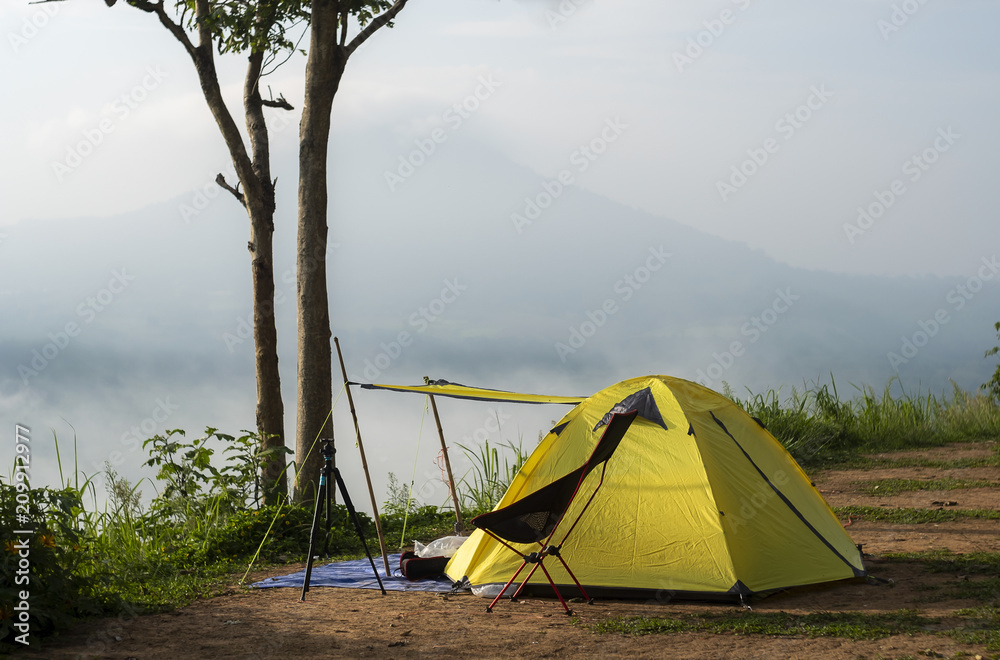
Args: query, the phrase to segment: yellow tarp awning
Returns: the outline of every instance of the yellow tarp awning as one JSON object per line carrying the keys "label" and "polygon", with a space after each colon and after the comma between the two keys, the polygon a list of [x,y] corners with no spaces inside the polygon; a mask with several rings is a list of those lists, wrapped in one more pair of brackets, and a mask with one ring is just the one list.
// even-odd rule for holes
{"label": "yellow tarp awning", "polygon": [[499,390],[471,387],[442,380],[437,380],[425,385],[409,386],[378,384],[348,383],[352,385],[359,385],[364,389],[376,389],[405,392],[411,392],[471,400],[534,404],[554,404],[577,405],[588,397],[572,397],[517,393]]}

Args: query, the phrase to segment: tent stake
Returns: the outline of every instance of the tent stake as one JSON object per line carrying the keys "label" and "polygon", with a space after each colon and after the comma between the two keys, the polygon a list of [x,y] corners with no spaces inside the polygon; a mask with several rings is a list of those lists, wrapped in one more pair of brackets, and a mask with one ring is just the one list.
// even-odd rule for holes
{"label": "tent stake", "polygon": [[352,416],[363,469],[371,501],[379,544],[386,572],[386,578],[392,575],[378,509],[363,445],[358,419],[355,408],[344,361],[338,337],[334,337],[334,339],[343,376],[350,410]]}
{"label": "tent stake", "polygon": [[[456,533],[461,534],[465,529],[456,489],[449,457],[441,423],[434,396],[428,393],[440,440],[451,494],[456,516]],[[425,382],[430,380],[425,378]]]}

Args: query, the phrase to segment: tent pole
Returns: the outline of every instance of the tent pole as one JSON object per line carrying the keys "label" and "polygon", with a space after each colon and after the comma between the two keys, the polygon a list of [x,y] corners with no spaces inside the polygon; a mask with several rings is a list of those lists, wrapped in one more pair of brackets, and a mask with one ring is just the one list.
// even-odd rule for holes
{"label": "tent pole", "polygon": [[344,380],[347,397],[354,424],[363,469],[371,501],[379,544],[386,572],[387,578],[392,575],[378,509],[363,445],[362,438],[344,361],[338,337],[334,337],[334,342],[336,346],[339,360]]}
{"label": "tent pole", "polygon": [[456,516],[456,533],[462,533],[465,529],[463,519],[449,457],[441,423],[434,396],[428,393],[440,440],[451,494]]}

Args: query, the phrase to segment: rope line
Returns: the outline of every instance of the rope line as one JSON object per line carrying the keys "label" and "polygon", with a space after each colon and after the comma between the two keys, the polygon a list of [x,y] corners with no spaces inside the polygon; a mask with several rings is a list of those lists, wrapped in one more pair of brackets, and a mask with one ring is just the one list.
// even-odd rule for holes
{"label": "rope line", "polygon": [[413,467],[404,513],[403,529],[401,535],[400,548],[404,547],[405,536],[412,497],[412,493],[419,456],[419,451],[422,434],[423,425],[429,410],[429,395],[425,399],[424,410],[421,418]]}

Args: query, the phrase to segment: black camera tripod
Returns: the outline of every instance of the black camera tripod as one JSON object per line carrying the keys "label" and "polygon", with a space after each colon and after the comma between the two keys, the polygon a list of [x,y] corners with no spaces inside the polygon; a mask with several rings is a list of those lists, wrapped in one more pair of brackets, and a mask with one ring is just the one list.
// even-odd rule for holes
{"label": "black camera tripod", "polygon": [[360,520],[350,498],[338,468],[333,465],[334,448],[332,439],[324,439],[322,452],[324,461],[317,490],[315,510],[310,535],[307,564],[300,601],[304,601],[308,591],[319,525],[321,508],[325,505],[325,528],[323,548],[324,556],[328,555],[329,535],[332,523],[332,492],[330,486],[330,477],[334,477],[358,536],[361,541],[383,596],[387,594],[368,548]]}

